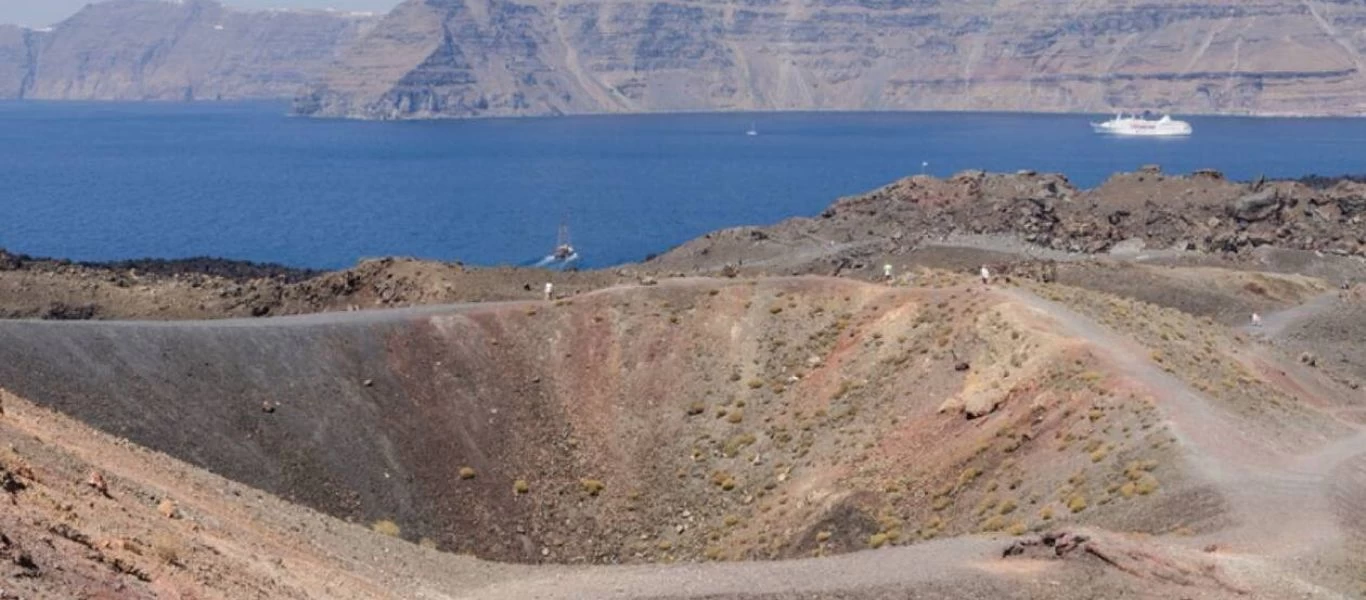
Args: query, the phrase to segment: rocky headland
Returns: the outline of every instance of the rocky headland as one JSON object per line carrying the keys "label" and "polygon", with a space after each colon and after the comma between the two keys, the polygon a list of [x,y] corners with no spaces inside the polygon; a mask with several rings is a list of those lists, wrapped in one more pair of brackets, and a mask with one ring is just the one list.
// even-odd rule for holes
{"label": "rocky headland", "polygon": [[111,0],[91,4],[50,29],[38,30],[0,25],[0,99],[61,100],[208,100],[275,99],[294,97],[304,85],[317,81],[343,48],[364,35],[378,20],[374,16],[322,11],[249,11],[230,8],[212,0],[169,2],[142,0]]}

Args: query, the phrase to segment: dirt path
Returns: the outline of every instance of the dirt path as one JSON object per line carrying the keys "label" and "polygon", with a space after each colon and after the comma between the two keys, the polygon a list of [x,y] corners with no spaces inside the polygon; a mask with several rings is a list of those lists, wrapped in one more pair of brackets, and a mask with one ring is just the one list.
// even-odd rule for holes
{"label": "dirt path", "polygon": [[[878,598],[943,598],[1116,597],[1114,590],[1147,584],[1112,570],[1124,588],[1092,589],[1091,573],[1069,568],[1065,560],[1023,564],[1028,572],[1005,574],[999,556],[1007,538],[966,537],[827,558],[778,562],[575,568],[496,565],[454,557],[395,549],[393,558],[374,558],[379,547],[390,553],[389,539],[380,547],[358,527],[330,536],[308,532],[309,547],[300,548],[287,523],[263,533],[242,524],[265,520],[258,514],[244,514],[232,499],[224,499],[217,486],[198,488],[161,483],[157,495],[178,497],[188,506],[223,519],[227,525],[221,545],[231,559],[255,566],[262,550],[308,562],[307,583],[325,580],[333,565],[371,565],[351,572],[364,581],[353,584],[340,577],[333,579],[366,597],[374,589],[361,583],[404,581],[373,595],[439,598],[448,597],[495,600],[594,598],[833,598],[867,600]],[[1241,427],[1241,421],[1150,361],[1147,349],[1066,307],[1017,289],[996,292],[1057,322],[1062,331],[1090,343],[1123,373],[1151,389],[1189,453],[1198,473],[1229,495],[1242,527],[1217,535],[1235,538],[1234,550],[1247,552],[1246,561],[1259,562],[1269,549],[1296,556],[1308,556],[1341,540],[1343,514],[1359,503],[1366,433],[1358,432],[1299,456],[1281,455]],[[545,304],[536,301],[429,306],[391,310],[326,313],[295,317],[197,322],[100,322],[94,323],[0,322],[0,329],[57,327],[158,328],[282,328],[386,323],[435,315]],[[111,459],[102,442],[80,438],[78,428],[56,440],[52,430],[34,425],[31,432],[59,444],[93,465]],[[167,477],[166,461],[149,466],[119,456],[110,472],[122,478],[156,482]],[[661,287],[718,285],[715,279],[674,279],[661,282]],[[286,574],[267,564],[265,573],[284,578]],[[310,520],[326,529],[331,521],[318,516]],[[1333,474],[1352,473],[1345,487]],[[1153,548],[1166,548],[1170,540],[1152,541]],[[620,287],[590,293],[612,293]]]}
{"label": "dirt path", "polygon": [[1271,339],[1277,339],[1284,333],[1287,328],[1302,320],[1313,317],[1333,309],[1338,303],[1340,294],[1336,291],[1320,294],[1306,302],[1281,311],[1261,315],[1262,322],[1260,326],[1249,324],[1244,326],[1243,330],[1251,334]]}
{"label": "dirt path", "polygon": [[[981,580],[983,573],[971,565],[997,560],[1005,542],[981,538],[958,538],[915,545],[824,558],[761,563],[725,563],[579,569],[552,568],[533,571],[529,576],[471,591],[459,598],[486,600],[558,599],[706,598],[741,597],[761,592],[781,597],[786,594],[807,598],[881,588],[916,589],[936,582]],[[962,583],[963,598],[983,597],[980,591],[997,585]]]}
{"label": "dirt path", "polygon": [[[337,311],[263,318],[237,318],[198,320],[112,320],[106,321],[84,320],[62,321],[58,320],[0,319],[0,326],[62,327],[100,327],[133,329],[156,328],[265,328],[308,327],[338,325],[359,325],[403,321],[441,315],[456,314],[473,310],[491,310],[552,304],[541,300],[509,300],[501,301],[437,304],[398,308],[369,309],[350,311]],[[695,286],[716,280],[697,278],[676,278],[662,281],[659,286]],[[575,297],[586,298],[599,295],[616,293],[641,286],[632,284],[605,287]]]}
{"label": "dirt path", "polygon": [[[1309,453],[1297,456],[1283,455],[1251,434],[1244,424],[1183,381],[1166,372],[1148,358],[1148,350],[1068,308],[1016,288],[1000,292],[1045,314],[1071,335],[1090,342],[1113,366],[1153,391],[1169,425],[1188,450],[1195,472],[1218,487],[1233,504],[1239,524],[1233,531],[1219,534],[1247,550],[1273,548],[1283,556],[1307,556],[1339,547],[1343,540],[1340,508],[1333,505],[1333,474],[1346,464],[1366,456],[1366,431],[1357,430],[1354,434],[1333,441]],[[1276,315],[1279,324],[1320,309],[1334,298],[1330,295]]]}

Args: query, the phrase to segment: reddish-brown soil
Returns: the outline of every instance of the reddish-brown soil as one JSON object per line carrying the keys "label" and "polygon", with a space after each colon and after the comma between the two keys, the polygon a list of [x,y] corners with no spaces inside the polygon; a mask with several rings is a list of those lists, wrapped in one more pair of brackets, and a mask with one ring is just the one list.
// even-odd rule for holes
{"label": "reddish-brown soil", "polygon": [[[1234,366],[1236,394],[1204,387],[1223,367],[1253,360],[1220,326],[1175,311],[1049,284],[1031,291],[946,282],[950,287],[913,289],[817,278],[758,280],[670,280],[658,286],[604,290],[569,300],[197,323],[0,323],[0,381],[21,395],[152,448],[342,518],[449,551],[513,562],[622,563],[821,557],[875,547],[935,548],[932,540],[976,533],[1019,534],[1081,524],[1112,530],[1214,540],[1244,556],[1264,556],[1276,582],[1185,583],[1215,593],[1300,579],[1288,566],[1310,558],[1328,566],[1300,584],[1346,590],[1352,583],[1353,506],[1361,491],[1349,476],[1366,450],[1356,426],[1332,416],[1359,403],[1332,381],[1316,381],[1336,396],[1316,403],[1296,398],[1286,384]],[[951,559],[920,579],[928,590],[980,549]],[[1299,508],[1309,513],[1266,528],[1265,516]],[[1138,330],[1113,319],[1136,311],[1148,325]],[[502,583],[488,593],[519,597],[522,584]],[[1185,340],[1160,335],[1184,327]],[[1147,551],[1174,561],[1170,548]]]}
{"label": "reddish-brown soil", "polygon": [[[642,266],[566,274],[384,259],[321,275],[235,263],[75,265],[0,254],[0,312],[33,320],[0,320],[0,598],[847,598],[1346,597],[1366,593],[1366,382],[1362,288],[1337,289],[1363,273],[1348,226],[1360,217],[1355,183],[1323,188],[1281,181],[1256,190],[1214,177],[1172,178],[1151,172],[1121,176],[1096,191],[1075,191],[1055,176],[963,176],[944,181],[913,179],[834,206],[823,218],[715,233]],[[1164,249],[1177,240],[1214,253],[1143,250],[1133,238]],[[1152,197],[1188,203],[1185,218]],[[983,264],[995,275],[990,286],[974,276]],[[556,300],[540,299],[546,281],[555,282]],[[1111,254],[1068,255],[1072,246]]]}

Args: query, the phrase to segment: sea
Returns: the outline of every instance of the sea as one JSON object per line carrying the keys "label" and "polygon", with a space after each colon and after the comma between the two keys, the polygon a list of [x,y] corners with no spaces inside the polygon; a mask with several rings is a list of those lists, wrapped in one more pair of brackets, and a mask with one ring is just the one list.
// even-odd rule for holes
{"label": "sea", "polygon": [[1079,186],[1097,186],[1113,173],[1155,163],[1171,174],[1213,167],[1237,179],[1366,173],[1366,119],[1193,117],[1194,135],[1187,139],[1114,138],[1093,134],[1088,122],[1104,116],[970,113],[814,113],[637,115],[412,122],[366,122],[291,118],[282,103],[68,103],[0,102],[0,246],[15,252],[85,261],[211,256],[316,268],[345,268],[366,257],[407,256],[484,265],[531,265],[551,251],[564,223],[585,267],[605,267],[644,259],[714,229],[815,215],[834,201],[920,172],[942,177],[967,169],[1012,172],[1023,169],[1064,173]]}

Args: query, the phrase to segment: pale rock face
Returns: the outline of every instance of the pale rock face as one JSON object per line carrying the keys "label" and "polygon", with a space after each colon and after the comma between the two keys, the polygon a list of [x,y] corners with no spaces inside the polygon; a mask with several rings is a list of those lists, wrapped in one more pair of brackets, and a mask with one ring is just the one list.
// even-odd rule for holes
{"label": "pale rock face", "polygon": [[33,47],[36,34],[29,30],[11,26],[0,26],[0,99],[20,97],[22,89],[31,72]]}
{"label": "pale rock face", "polygon": [[1269,0],[1157,0],[1139,5],[1112,0],[1082,3],[1071,0],[728,0],[713,2],[675,0],[408,0],[350,49],[326,77],[295,101],[299,114],[369,118],[413,118],[632,112],[753,110],[975,110],[1108,111],[1115,109],[1152,109],[1191,113],[1259,113],[1358,114],[1366,103],[1360,66],[1366,7],[1348,2]]}
{"label": "pale rock face", "polygon": [[177,3],[142,0],[113,0],[88,6],[47,32],[0,27],[0,98],[80,100],[148,100],[290,98],[319,77],[335,59],[340,48],[362,37],[378,19],[320,12],[272,11],[238,11],[209,0],[187,0]]}

